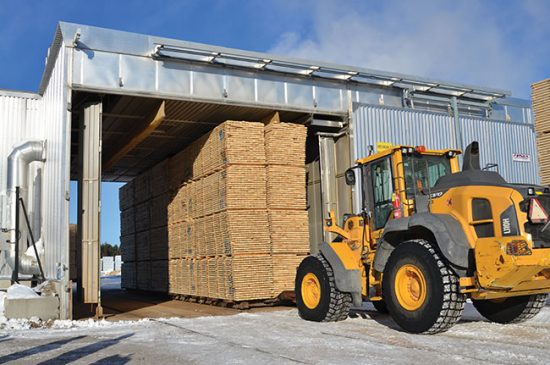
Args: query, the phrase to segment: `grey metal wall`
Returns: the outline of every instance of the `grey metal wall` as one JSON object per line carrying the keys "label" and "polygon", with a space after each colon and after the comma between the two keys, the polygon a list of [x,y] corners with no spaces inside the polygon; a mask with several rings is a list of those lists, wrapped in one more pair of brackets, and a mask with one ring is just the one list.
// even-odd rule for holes
{"label": "grey metal wall", "polygon": [[[475,140],[480,143],[481,167],[485,166],[489,163],[497,163],[499,172],[508,182],[527,183],[536,184],[540,183],[537,152],[536,147],[536,134],[532,125],[485,119],[471,118],[460,118],[463,144],[465,146]],[[515,154],[529,155],[530,162],[514,161],[513,156]]]}
{"label": "grey metal wall", "polygon": [[430,149],[456,148],[456,137],[453,118],[445,114],[413,110],[405,110],[397,108],[355,104],[354,109],[352,126],[354,142],[354,155],[356,159],[368,155],[368,145],[376,146],[376,142],[389,142],[393,144],[418,145],[424,145]]}
{"label": "grey metal wall", "polygon": [[[454,118],[447,114],[360,104],[354,104],[352,131],[355,159],[368,155],[368,145],[374,145],[378,142],[389,142],[393,144],[418,145],[424,145],[429,149],[456,148],[462,148],[472,141],[476,140],[480,142],[482,167],[489,163],[497,163],[500,174],[510,182],[539,183],[537,156],[535,143],[536,135],[531,125],[477,118],[459,118],[461,137],[457,144],[457,131]],[[522,154],[530,156],[530,162],[524,162],[514,161],[513,154]]]}

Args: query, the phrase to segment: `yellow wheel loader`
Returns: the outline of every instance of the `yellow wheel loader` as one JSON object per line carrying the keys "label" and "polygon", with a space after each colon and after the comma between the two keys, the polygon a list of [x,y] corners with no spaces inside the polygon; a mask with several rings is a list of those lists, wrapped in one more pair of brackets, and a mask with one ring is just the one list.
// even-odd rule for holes
{"label": "yellow wheel loader", "polygon": [[465,150],[462,172],[459,167],[457,150],[427,150],[423,147],[396,146],[357,161],[356,165],[346,171],[346,182],[362,192],[362,214],[345,214],[340,227],[332,211],[326,220],[324,229],[338,237],[331,242],[321,243],[319,254],[305,258],[298,268],[295,285],[297,307],[302,318],[313,321],[338,321],[346,319],[352,306],[361,306],[364,300],[370,300],[378,311],[389,313],[396,323],[408,332],[433,334],[446,331],[460,319],[467,298],[471,299],[476,309],[488,320],[500,323],[514,323],[530,319],[543,309],[550,289],[550,191],[548,187],[507,183],[497,172],[480,170],[478,142],[473,142]]}

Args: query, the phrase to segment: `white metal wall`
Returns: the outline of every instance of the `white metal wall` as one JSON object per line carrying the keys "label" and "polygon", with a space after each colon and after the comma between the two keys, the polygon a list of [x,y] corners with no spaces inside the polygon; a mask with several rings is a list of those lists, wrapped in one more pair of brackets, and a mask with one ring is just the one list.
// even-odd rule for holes
{"label": "white metal wall", "polygon": [[42,99],[43,103],[42,122],[44,126],[44,137],[46,141],[46,166],[44,170],[43,201],[44,232],[44,241],[47,246],[46,252],[46,277],[65,281],[68,275],[69,231],[69,210],[70,142],[70,115],[68,109],[69,95],[67,85],[67,56],[65,47],[61,46],[49,82]]}
{"label": "white metal wall", "polygon": [[[42,169],[42,233],[46,248],[43,266],[47,279],[66,280],[67,272],[64,268],[68,266],[68,233],[69,211],[68,191],[69,187],[70,132],[69,113],[67,109],[68,94],[67,90],[66,59],[65,48],[61,47],[48,85],[42,97],[32,94],[4,91],[0,91],[0,160],[0,194],[6,190],[7,178],[7,157],[15,145],[25,140],[32,139],[46,140],[46,162],[41,166],[36,166]],[[0,275],[6,275],[11,273],[11,269],[4,267]],[[0,256],[0,269],[4,266]],[[34,232],[37,237],[40,233]]]}
{"label": "white metal wall", "polygon": [[[7,157],[14,146],[25,139],[34,138],[39,138],[44,132],[43,125],[39,122],[40,114],[41,101],[38,95],[27,93],[21,93],[6,91],[0,91],[0,157],[0,194],[0,217],[4,220],[1,225],[4,226],[8,224],[5,221],[8,213],[4,196],[7,186]],[[11,269],[5,265],[3,252],[0,256],[0,276],[11,275]]]}
{"label": "white metal wall", "polygon": [[[479,141],[482,167],[489,163],[497,163],[500,174],[508,181],[535,184],[539,182],[536,146],[536,135],[531,125],[476,118],[459,118],[461,134],[461,143],[457,146],[455,119],[447,114],[360,104],[354,104],[352,128],[355,159],[368,155],[368,145],[376,146],[376,142],[389,142],[393,144],[418,145],[425,145],[428,149],[463,148],[473,141]],[[521,154],[530,156],[530,162],[514,161],[513,154]]]}

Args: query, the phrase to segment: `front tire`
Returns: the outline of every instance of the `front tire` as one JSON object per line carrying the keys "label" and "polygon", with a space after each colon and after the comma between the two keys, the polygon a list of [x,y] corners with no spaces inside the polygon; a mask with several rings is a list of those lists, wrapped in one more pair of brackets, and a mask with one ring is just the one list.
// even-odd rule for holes
{"label": "front tire", "polygon": [[331,322],[344,320],[348,317],[352,302],[351,294],[339,291],[336,287],[334,275],[333,271],[329,264],[321,254],[314,256],[309,256],[304,259],[298,268],[295,284],[296,303],[300,317],[306,320],[320,322]]}
{"label": "front tire", "polygon": [[404,242],[396,247],[391,254],[384,271],[382,287],[385,302],[390,314],[395,322],[403,329],[412,333],[434,334],[446,331],[460,319],[464,308],[465,296],[459,292],[458,278],[448,267],[431,244],[424,240],[413,240]]}
{"label": "front tire", "polygon": [[538,314],[544,306],[548,297],[548,294],[537,294],[539,295],[534,295],[511,297],[500,300],[472,300],[474,306],[481,315],[490,321],[503,324],[523,322],[532,318]]}

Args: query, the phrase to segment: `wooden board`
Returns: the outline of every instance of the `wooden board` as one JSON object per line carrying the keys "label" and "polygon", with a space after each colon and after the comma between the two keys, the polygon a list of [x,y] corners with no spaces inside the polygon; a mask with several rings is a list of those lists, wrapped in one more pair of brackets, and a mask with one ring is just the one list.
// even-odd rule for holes
{"label": "wooden board", "polygon": [[150,230],[150,260],[168,260],[168,226],[163,226],[165,227],[160,227]]}
{"label": "wooden board", "polygon": [[270,209],[285,209],[306,210],[306,172],[304,166],[267,165],[267,207]]}
{"label": "wooden board", "polygon": [[135,208],[132,207],[127,209],[123,211],[122,210],[120,216],[121,226],[121,235],[124,236],[132,234],[135,232]]}
{"label": "wooden board", "polygon": [[149,201],[136,205],[135,210],[135,232],[141,232],[149,230],[151,226],[151,218],[150,205],[150,201]]}
{"label": "wooden board", "polygon": [[535,130],[540,133],[550,133],[550,79],[546,79],[536,83],[532,84],[532,101],[533,109],[535,120]]}
{"label": "wooden board", "polygon": [[136,262],[123,262],[121,269],[122,274],[121,277],[121,287],[128,289],[137,289],[137,269]]}
{"label": "wooden board", "polygon": [[136,263],[136,280],[137,286],[136,284],[136,289],[141,290],[148,291],[152,289],[151,274],[151,261],[142,261]]}
{"label": "wooden board", "polygon": [[281,253],[307,254],[310,248],[309,235],[308,211],[269,210],[268,214],[269,222],[269,228],[272,251],[275,255]]}
{"label": "wooden board", "polygon": [[150,231],[144,231],[136,234],[136,261],[149,261],[151,257],[150,254],[150,248],[151,240]]}
{"label": "wooden board", "polygon": [[272,123],[265,126],[265,144],[266,162],[269,164],[278,164],[298,166],[305,166],[305,146],[307,135],[307,127],[298,124],[286,123]]}
{"label": "wooden board", "polygon": [[297,268],[301,262],[307,255],[283,254],[275,254],[272,256],[273,266],[273,288],[272,297],[276,297],[284,291],[294,291],[294,284]]}
{"label": "wooden board", "polygon": [[125,262],[135,261],[136,259],[136,250],[135,237],[134,233],[129,235],[123,236],[120,237],[120,247],[121,251],[122,261]]}
{"label": "wooden board", "polygon": [[131,181],[123,185],[119,190],[119,207],[121,211],[131,208],[134,206],[134,183],[135,182]]}

